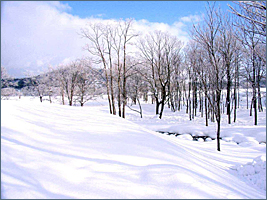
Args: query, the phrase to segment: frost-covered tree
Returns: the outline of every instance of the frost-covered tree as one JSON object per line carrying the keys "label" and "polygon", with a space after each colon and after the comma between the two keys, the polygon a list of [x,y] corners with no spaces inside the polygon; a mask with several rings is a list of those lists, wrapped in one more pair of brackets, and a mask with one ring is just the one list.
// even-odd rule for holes
{"label": "frost-covered tree", "polygon": [[107,27],[103,24],[88,24],[90,25],[86,27],[81,30],[81,36],[89,40],[89,43],[85,45],[85,50],[86,50],[94,57],[93,62],[96,64],[102,64],[105,76],[104,77],[108,99],[109,104],[109,108],[110,114],[116,114],[116,113],[113,88],[113,73],[112,68],[113,70],[113,64],[111,58],[111,37],[108,32],[112,29],[106,28]]}
{"label": "frost-covered tree", "polygon": [[45,95],[47,88],[47,81],[45,77],[46,76],[42,76],[38,75],[39,76],[35,76],[31,77],[32,84],[40,99],[40,102],[44,101],[43,100],[43,96]]}
{"label": "frost-covered tree", "polygon": [[7,72],[6,68],[3,66],[1,66],[1,80],[7,79],[10,78],[9,74]]}
{"label": "frost-covered tree", "polygon": [[68,99],[68,103],[71,107],[73,104],[73,100],[75,93],[75,89],[77,85],[77,80],[79,71],[78,68],[80,64],[78,60],[77,60],[65,65],[67,66],[61,67],[58,71],[58,75],[59,77],[61,90],[62,100],[64,103],[64,96],[66,95]]}
{"label": "frost-covered tree", "polygon": [[92,69],[91,64],[89,61],[85,60],[80,60],[80,64],[78,66],[77,84],[76,93],[77,99],[76,99],[80,104],[82,106],[88,101],[93,98],[93,97],[95,93],[95,87],[97,75],[95,72],[96,71]]}

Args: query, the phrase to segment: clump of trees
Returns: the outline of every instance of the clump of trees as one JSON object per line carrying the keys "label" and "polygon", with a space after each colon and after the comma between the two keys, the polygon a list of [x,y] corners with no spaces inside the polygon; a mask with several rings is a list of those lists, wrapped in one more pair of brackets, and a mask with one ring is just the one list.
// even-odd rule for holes
{"label": "clump of trees", "polygon": [[68,63],[70,64],[59,66],[55,71],[54,75],[54,79],[57,83],[58,88],[61,98],[62,104],[65,105],[65,97],[67,97],[68,106],[72,106],[74,102],[78,102],[82,107],[88,101],[93,98],[97,93],[97,89],[98,77],[99,75],[96,70],[92,68],[90,61],[83,59],[78,60]]}

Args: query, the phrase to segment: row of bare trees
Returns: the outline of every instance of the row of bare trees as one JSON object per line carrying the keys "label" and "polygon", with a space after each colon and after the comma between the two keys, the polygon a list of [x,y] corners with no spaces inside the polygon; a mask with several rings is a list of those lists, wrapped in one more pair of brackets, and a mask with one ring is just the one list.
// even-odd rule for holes
{"label": "row of bare trees", "polygon": [[83,59],[78,59],[65,65],[61,65],[54,69],[50,68],[48,72],[41,74],[37,76],[31,76],[29,86],[25,88],[22,88],[22,92],[28,95],[35,95],[39,96],[41,102],[43,102],[43,97],[47,95],[51,104],[52,102],[52,96],[60,96],[62,104],[65,105],[66,100],[68,103],[68,105],[72,106],[74,102],[78,103],[82,106],[96,95],[102,92],[99,88],[101,87],[101,83],[99,83],[99,72],[92,68],[90,61]]}
{"label": "row of bare trees", "polygon": [[[220,129],[222,109],[225,109],[222,105],[223,101],[222,91],[226,88],[225,107],[229,125],[231,122],[231,113],[234,109],[234,123],[236,120],[236,112],[238,105],[238,94],[240,82],[240,76],[251,84],[252,90],[251,110],[249,115],[252,115],[252,107],[254,110],[254,124],[257,125],[257,111],[263,111],[262,106],[260,87],[260,83],[265,76],[265,71],[266,61],[264,37],[255,23],[250,20],[234,19],[234,17],[228,13],[222,13],[219,8],[215,8],[215,4],[208,4],[206,15],[202,23],[193,26],[191,33],[192,41],[188,45],[186,52],[186,56],[189,80],[189,93],[188,97],[190,100],[190,93],[191,85],[194,89],[194,83],[199,83],[199,87],[205,95],[205,105],[206,125],[208,125],[208,107],[211,107],[211,112],[215,117],[217,124],[217,148],[220,152]],[[195,106],[195,100],[196,96],[193,88],[193,109]],[[191,120],[191,107],[189,114]],[[235,22],[239,26],[234,26]],[[258,97],[255,96],[258,92]]]}

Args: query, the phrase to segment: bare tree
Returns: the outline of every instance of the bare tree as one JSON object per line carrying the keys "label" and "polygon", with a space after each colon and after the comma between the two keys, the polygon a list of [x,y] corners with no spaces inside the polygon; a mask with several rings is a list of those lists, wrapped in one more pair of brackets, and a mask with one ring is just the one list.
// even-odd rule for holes
{"label": "bare tree", "polygon": [[121,54],[122,48],[121,48],[123,36],[123,29],[121,23],[123,22],[119,22],[118,26],[117,26],[112,30],[114,31],[110,31],[110,35],[112,40],[112,47],[115,52],[114,59],[115,59],[116,71],[115,69],[117,84],[117,97],[118,113],[121,118],[122,116],[122,108],[121,110],[122,100],[121,101],[122,96],[121,92],[122,90],[121,85],[122,73]]}
{"label": "bare tree", "polygon": [[135,34],[132,28],[133,20],[131,19],[127,19],[123,24],[121,27],[122,37],[122,45],[123,53],[122,72],[122,92],[123,102],[122,113],[122,117],[125,118],[125,107],[127,103],[127,89],[126,91],[127,84],[127,80],[128,74],[126,73],[130,70],[127,69],[131,68],[137,64],[135,63],[127,63],[127,49],[129,45],[129,42],[135,37],[139,35]]}
{"label": "bare tree", "polygon": [[[199,43],[206,52],[206,56],[208,62],[206,66],[204,66],[208,76],[208,84],[210,85],[212,92],[212,97],[208,96],[207,97],[211,106],[216,117],[217,127],[217,150],[220,151],[220,137],[221,115],[221,110],[220,106],[221,102],[221,92],[223,88],[223,82],[225,71],[222,65],[222,61],[219,50],[219,43],[220,33],[219,31],[221,27],[221,20],[219,10],[215,8],[215,4],[212,5],[208,4],[207,15],[202,26],[194,26],[192,35],[194,40]],[[203,86],[204,87],[208,87],[207,83],[202,77],[201,81]],[[199,72],[200,74],[200,69]]]}
{"label": "bare tree", "polygon": [[106,89],[108,98],[110,114],[114,114],[117,112],[113,109],[115,108],[114,101],[112,102],[110,94],[111,87],[110,84],[110,77],[108,73],[109,67],[108,63],[108,59],[106,58],[107,46],[104,34],[106,32],[105,28],[103,24],[89,24],[88,28],[81,29],[81,36],[89,40],[90,44],[85,45],[85,50],[87,50],[91,55],[95,56],[94,64],[98,64],[102,63],[104,69]]}
{"label": "bare tree", "polygon": [[222,18],[222,24],[219,29],[221,37],[220,38],[219,51],[223,60],[223,64],[225,68],[226,72],[226,80],[227,84],[226,88],[227,92],[226,97],[226,104],[228,119],[228,124],[231,124],[231,93],[233,78],[232,73],[233,75],[234,67],[233,69],[234,63],[233,64],[234,58],[234,54],[236,50],[236,44],[237,42],[234,33],[233,24],[231,19],[229,15],[223,15]]}
{"label": "bare tree", "polygon": [[237,114],[237,109],[239,106],[240,97],[239,96],[239,88],[240,80],[239,82],[240,72],[240,67],[242,59],[241,57],[242,55],[241,47],[240,42],[239,44],[237,39],[237,47],[235,52],[234,53],[234,122],[236,122]]}

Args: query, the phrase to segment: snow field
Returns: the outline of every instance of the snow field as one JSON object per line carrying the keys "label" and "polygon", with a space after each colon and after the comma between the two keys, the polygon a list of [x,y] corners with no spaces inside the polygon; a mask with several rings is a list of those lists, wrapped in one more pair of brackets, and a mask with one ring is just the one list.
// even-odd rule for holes
{"label": "snow field", "polygon": [[[253,198],[262,199],[266,198],[266,190],[237,174],[232,168],[237,165],[244,165],[259,156],[266,156],[266,147],[265,143],[246,146],[222,140],[222,152],[216,152],[216,140],[206,142],[192,141],[192,135],[169,136],[154,132],[150,127],[159,128],[158,120],[153,115],[154,107],[144,104],[144,119],[139,119],[139,114],[127,111],[127,120],[109,114],[105,99],[89,102],[84,108],[58,105],[47,102],[39,103],[38,98],[23,98],[19,99],[2,101],[1,146],[1,154],[2,198],[153,198],[223,198]],[[173,120],[170,115],[167,126],[174,125],[176,119],[180,119],[180,124],[188,127],[187,131],[191,131],[192,124],[186,124],[186,119],[179,118],[179,112]],[[198,128],[203,134],[206,129]]]}

